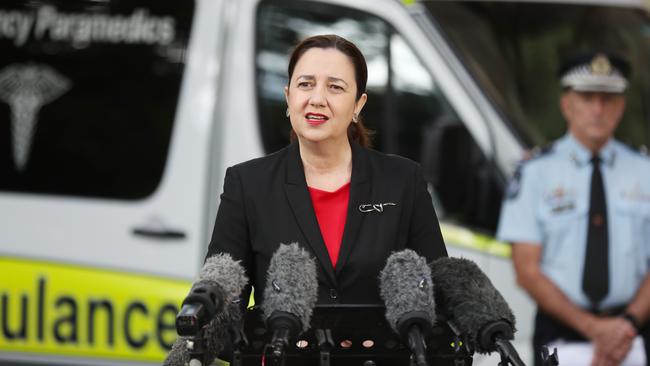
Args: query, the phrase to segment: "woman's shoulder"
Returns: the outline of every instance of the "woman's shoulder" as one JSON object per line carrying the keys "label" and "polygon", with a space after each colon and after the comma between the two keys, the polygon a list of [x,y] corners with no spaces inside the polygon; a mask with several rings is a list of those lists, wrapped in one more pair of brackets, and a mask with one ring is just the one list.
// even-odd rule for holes
{"label": "woman's shoulder", "polygon": [[400,155],[385,153],[375,150],[367,148],[363,148],[372,165],[384,169],[388,169],[401,172],[417,170],[420,166],[419,163],[408,158]]}
{"label": "woman's shoulder", "polygon": [[276,172],[281,164],[285,161],[290,145],[267,155],[261,157],[255,158],[233,165],[229,169],[236,172],[241,175],[257,175]]}
{"label": "woman's shoulder", "polygon": [[290,146],[285,147],[261,157],[254,158],[246,161],[241,162],[231,167],[239,170],[254,169],[261,166],[266,166],[276,161],[281,160],[286,156]]}

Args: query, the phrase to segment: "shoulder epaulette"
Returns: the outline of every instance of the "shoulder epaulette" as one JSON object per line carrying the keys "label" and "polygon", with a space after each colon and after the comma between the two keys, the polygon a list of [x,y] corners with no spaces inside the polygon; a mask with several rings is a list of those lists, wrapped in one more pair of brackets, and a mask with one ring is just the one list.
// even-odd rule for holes
{"label": "shoulder epaulette", "polygon": [[626,150],[631,153],[635,155],[639,155],[642,157],[650,159],[650,153],[647,146],[645,145],[639,145],[637,149],[633,146],[627,143],[621,142],[619,141],[620,145]]}
{"label": "shoulder epaulette", "polygon": [[550,153],[553,149],[553,143],[550,143],[543,146],[537,146],[527,151],[517,165],[512,178],[506,190],[506,199],[513,199],[517,197],[521,188],[522,170],[524,164],[546,155]]}
{"label": "shoulder epaulette", "polygon": [[545,156],[552,152],[553,150],[554,143],[550,142],[542,146],[536,146],[526,152],[523,157],[521,161],[523,163]]}

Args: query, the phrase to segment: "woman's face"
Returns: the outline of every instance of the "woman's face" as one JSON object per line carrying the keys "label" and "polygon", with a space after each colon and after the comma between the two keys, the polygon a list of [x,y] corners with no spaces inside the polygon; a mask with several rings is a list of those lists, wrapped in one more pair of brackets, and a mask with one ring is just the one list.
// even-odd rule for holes
{"label": "woman's face", "polygon": [[305,142],[339,141],[347,140],[347,129],[355,114],[358,115],[366,101],[367,97],[364,93],[357,102],[356,98],[357,88],[354,67],[348,56],[333,48],[311,48],[304,53],[296,64],[288,87],[285,87],[285,94],[290,114],[291,125],[299,140]]}

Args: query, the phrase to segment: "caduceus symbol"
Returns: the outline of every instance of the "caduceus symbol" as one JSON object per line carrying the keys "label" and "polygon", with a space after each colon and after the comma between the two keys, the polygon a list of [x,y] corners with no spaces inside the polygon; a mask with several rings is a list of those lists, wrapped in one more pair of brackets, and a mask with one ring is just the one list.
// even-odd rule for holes
{"label": "caduceus symbol", "polygon": [[69,90],[71,84],[69,80],[47,65],[23,64],[12,64],[0,71],[0,99],[9,105],[11,109],[11,123],[14,163],[19,171],[23,170],[29,158],[34,130],[37,122],[38,113],[42,106],[56,99]]}

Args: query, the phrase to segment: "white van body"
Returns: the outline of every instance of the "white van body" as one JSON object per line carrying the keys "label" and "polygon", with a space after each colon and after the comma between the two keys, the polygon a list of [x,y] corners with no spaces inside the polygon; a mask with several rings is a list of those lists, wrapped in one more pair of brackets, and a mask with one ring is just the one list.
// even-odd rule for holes
{"label": "white van body", "polygon": [[[119,198],[0,187],[0,349],[0,365],[117,365],[160,364],[174,335],[173,322],[176,308],[200,269],[210,237],[226,167],[268,153],[260,127],[259,86],[257,77],[264,54],[256,52],[261,2],[257,0],[196,0],[193,4],[189,37],[182,54],[182,74],[164,166],[157,186],[142,198]],[[453,111],[498,176],[501,189],[528,147],[464,64],[455,47],[429,14],[425,3],[386,0],[312,0],[291,2],[293,8],[344,9],[382,20],[391,30],[390,46],[408,48]],[[489,234],[442,215],[444,207],[438,208],[449,255],[474,259],[510,303],[517,319],[516,347],[526,363],[532,361],[530,342],[535,304],[517,287],[507,245],[492,240]],[[46,7],[57,14],[90,14],[92,7],[76,10],[45,1],[15,1],[0,6],[0,22],[33,15],[36,28],[40,9]],[[4,99],[0,117],[0,137],[14,120],[14,105]],[[0,32],[0,47],[22,49],[17,30]],[[643,1],[574,1],[578,4],[598,3],[602,6],[631,7],[642,12]],[[498,359],[475,356],[475,365],[496,364]],[[124,13],[134,19],[148,4],[145,0],[137,9]],[[304,35],[339,30],[315,28],[305,30]],[[28,64],[23,60],[6,60],[0,68],[16,64]],[[25,44],[37,37],[34,29]],[[54,29],[40,35],[54,37]],[[55,106],[57,98],[47,103]]]}

